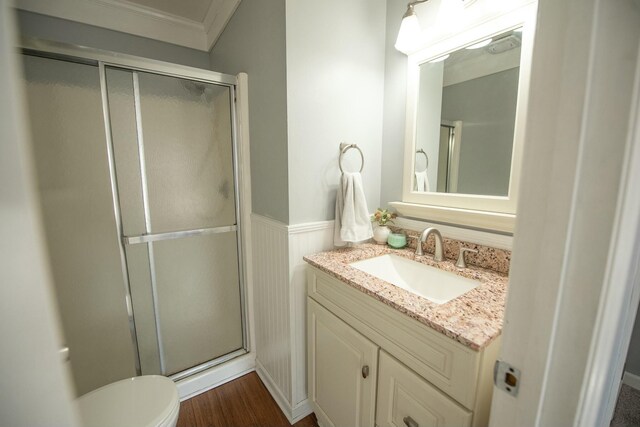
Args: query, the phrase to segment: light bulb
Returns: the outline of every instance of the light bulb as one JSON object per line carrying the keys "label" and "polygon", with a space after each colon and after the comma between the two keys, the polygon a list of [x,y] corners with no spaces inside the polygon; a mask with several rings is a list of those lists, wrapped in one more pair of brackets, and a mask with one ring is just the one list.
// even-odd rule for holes
{"label": "light bulb", "polygon": [[418,19],[411,8],[411,13],[409,13],[403,18],[395,45],[395,48],[399,51],[406,53],[412,50],[420,36],[421,30]]}

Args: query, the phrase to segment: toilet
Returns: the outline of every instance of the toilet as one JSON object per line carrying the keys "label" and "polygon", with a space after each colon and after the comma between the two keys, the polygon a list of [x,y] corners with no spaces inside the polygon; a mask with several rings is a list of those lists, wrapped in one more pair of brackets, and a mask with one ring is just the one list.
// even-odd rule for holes
{"label": "toilet", "polygon": [[154,375],[143,376],[126,379],[107,385],[83,395],[76,400],[80,414],[82,427],[175,427],[178,419],[180,404],[175,383],[166,377]]}

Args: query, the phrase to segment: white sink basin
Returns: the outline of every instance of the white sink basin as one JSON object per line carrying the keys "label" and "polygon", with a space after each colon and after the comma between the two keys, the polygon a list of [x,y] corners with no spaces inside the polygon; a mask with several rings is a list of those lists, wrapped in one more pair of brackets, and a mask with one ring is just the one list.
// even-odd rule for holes
{"label": "white sink basin", "polygon": [[351,263],[351,266],[408,291],[421,296],[437,304],[443,304],[461,295],[478,286],[480,282],[460,276],[454,273],[442,270],[396,255],[385,255]]}

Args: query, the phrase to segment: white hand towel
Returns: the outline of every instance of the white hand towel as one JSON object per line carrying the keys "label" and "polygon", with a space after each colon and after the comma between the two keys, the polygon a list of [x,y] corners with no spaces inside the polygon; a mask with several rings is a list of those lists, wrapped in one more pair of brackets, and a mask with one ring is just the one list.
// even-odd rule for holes
{"label": "white hand towel", "polygon": [[360,173],[343,173],[340,184],[338,188],[336,200],[336,214],[334,232],[334,244],[337,246],[343,246],[350,242],[358,242],[366,240],[372,237],[373,233]]}
{"label": "white hand towel", "polygon": [[420,172],[415,172],[415,184],[414,189],[419,192],[428,192],[430,191],[429,180],[428,182],[427,170]]}

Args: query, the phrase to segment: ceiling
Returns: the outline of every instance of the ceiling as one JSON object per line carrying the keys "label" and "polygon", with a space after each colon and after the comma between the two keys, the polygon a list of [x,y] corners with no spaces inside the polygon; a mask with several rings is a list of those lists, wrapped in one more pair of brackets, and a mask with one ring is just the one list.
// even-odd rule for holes
{"label": "ceiling", "polygon": [[20,9],[127,33],[208,52],[215,43],[239,4],[241,0],[54,0],[15,0],[16,6]]}

